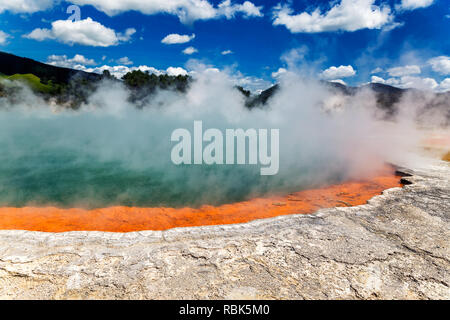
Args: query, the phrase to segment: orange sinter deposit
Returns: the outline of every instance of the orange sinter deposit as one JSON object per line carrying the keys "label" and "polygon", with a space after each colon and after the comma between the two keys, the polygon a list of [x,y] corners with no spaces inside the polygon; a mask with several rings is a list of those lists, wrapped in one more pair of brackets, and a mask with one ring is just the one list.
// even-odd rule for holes
{"label": "orange sinter deposit", "polygon": [[352,181],[320,188],[301,191],[282,196],[276,196],[265,198],[257,198],[242,202],[217,206],[203,206],[197,209],[191,208],[161,208],[113,207],[89,210],[76,208],[64,209],[49,207],[0,208],[0,229],[40,231],[48,232],[89,231],[126,232],[148,230],[163,230],[180,227],[242,223],[257,219],[293,214],[305,214],[312,213],[321,208],[362,205],[374,196],[389,188],[401,186],[400,177],[395,175],[393,168],[387,167],[379,175],[366,181]]}

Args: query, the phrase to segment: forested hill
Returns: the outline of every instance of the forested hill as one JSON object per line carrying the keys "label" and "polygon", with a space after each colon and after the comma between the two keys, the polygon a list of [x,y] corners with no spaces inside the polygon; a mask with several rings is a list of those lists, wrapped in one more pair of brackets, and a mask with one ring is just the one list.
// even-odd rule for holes
{"label": "forested hill", "polygon": [[101,75],[93,73],[89,73],[81,71],[49,65],[27,58],[19,57],[8,53],[0,52],[0,73],[8,76],[16,74],[32,74],[40,78],[43,83],[50,81],[60,84],[67,84],[75,76],[88,80],[101,80]]}
{"label": "forested hill", "polygon": [[[0,97],[14,98],[22,89],[16,86],[17,82],[23,83],[45,99],[56,99],[57,104],[63,104],[73,108],[78,108],[82,103],[86,103],[90,95],[96,90],[103,79],[107,79],[110,81],[122,81],[129,90],[130,95],[129,100],[138,106],[143,106],[157,89],[170,90],[184,92],[189,84],[190,77],[186,75],[171,76],[166,74],[157,75],[135,70],[126,74],[121,80],[114,77],[106,69],[102,74],[92,73],[66,68],[58,67],[38,62],[28,58],[19,57],[8,53],[0,52]],[[1,80],[10,80],[13,82],[1,82]]]}

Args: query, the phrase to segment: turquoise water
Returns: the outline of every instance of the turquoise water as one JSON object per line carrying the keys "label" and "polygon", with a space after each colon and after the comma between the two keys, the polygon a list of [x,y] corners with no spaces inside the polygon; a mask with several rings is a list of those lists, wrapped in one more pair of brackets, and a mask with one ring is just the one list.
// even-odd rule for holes
{"label": "turquoise water", "polygon": [[329,166],[327,153],[318,151],[314,152],[304,147],[298,155],[291,153],[296,148],[280,141],[280,172],[274,176],[260,176],[260,165],[189,165],[175,166],[170,159],[171,148],[175,144],[170,142],[171,133],[175,128],[192,126],[192,122],[174,123],[150,116],[144,117],[137,112],[124,118],[81,114],[33,116],[10,112],[0,112],[0,206],[22,207],[27,205],[40,206],[77,207],[93,208],[118,205],[148,207],[159,206],[177,207],[190,206],[196,207],[205,204],[216,205],[244,200],[257,196],[295,191],[317,185],[322,181],[339,180],[343,173],[341,169],[325,173],[325,169]]}
{"label": "turquoise water", "polygon": [[12,159],[4,152],[0,158],[0,206],[10,206],[19,207],[27,205],[41,206],[52,205],[60,207],[102,207],[114,205],[139,206],[143,207],[162,206],[178,207],[187,206],[198,206],[202,204],[220,204],[244,200],[259,195],[264,195],[268,193],[293,191],[303,186],[299,183],[287,183],[279,177],[259,176],[259,167],[233,166],[168,166],[163,168],[129,169],[120,161],[103,161],[85,156],[81,160],[77,153],[69,150],[45,150],[30,152]]}

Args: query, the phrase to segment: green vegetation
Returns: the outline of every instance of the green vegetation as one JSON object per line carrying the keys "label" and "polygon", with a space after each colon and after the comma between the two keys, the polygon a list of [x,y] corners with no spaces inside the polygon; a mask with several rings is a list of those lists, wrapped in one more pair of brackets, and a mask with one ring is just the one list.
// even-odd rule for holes
{"label": "green vegetation", "polygon": [[169,90],[181,92],[185,92],[188,87],[191,79],[188,75],[184,76],[180,75],[176,76],[170,76],[166,74],[159,75],[151,74],[148,71],[144,72],[140,70],[136,70],[123,75],[122,79],[124,83],[130,91],[129,101],[133,103],[138,107],[143,107],[146,103],[151,95],[158,89]]}
{"label": "green vegetation", "polygon": [[185,91],[188,85],[190,78],[189,76],[177,75],[179,76],[170,76],[166,74],[159,75],[151,74],[147,71],[143,72],[140,70],[136,70],[131,72],[130,72],[123,76],[122,79],[127,86],[132,89],[147,89],[154,90],[155,88],[168,89],[174,89],[180,91]]}
{"label": "green vegetation", "polygon": [[[26,85],[34,92],[46,98],[56,98],[56,101],[61,104],[68,104],[71,108],[76,109],[83,103],[88,103],[88,96],[97,90],[99,80],[119,81],[106,70],[99,78],[91,78],[75,75],[66,83],[55,83],[54,80],[43,80],[31,73],[9,75],[0,74],[0,97],[11,96],[21,88],[12,84],[1,83],[2,78],[13,82],[20,82]],[[136,70],[126,74],[122,78],[123,83],[130,91],[129,100],[138,107],[143,107],[151,96],[158,89],[185,92],[193,78],[186,75],[170,76],[166,74],[158,75]],[[252,96],[250,91],[246,90],[240,86],[236,86],[237,90],[242,93],[247,100],[246,106],[250,108],[267,100],[272,93],[269,89],[266,98],[259,102],[258,96]]]}
{"label": "green vegetation", "polygon": [[56,86],[53,85],[51,81],[50,80],[47,84],[43,84],[40,79],[40,78],[32,74],[15,74],[10,76],[2,75],[1,74],[0,79],[6,79],[12,81],[17,81],[25,84],[29,86],[33,91],[41,93],[47,93],[47,94],[51,93],[56,90]]}

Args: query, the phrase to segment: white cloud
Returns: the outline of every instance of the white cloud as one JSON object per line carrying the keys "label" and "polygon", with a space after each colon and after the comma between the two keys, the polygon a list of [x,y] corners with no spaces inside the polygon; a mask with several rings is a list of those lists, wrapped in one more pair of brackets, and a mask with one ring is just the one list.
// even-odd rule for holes
{"label": "white cloud", "polygon": [[126,65],[132,65],[133,63],[134,62],[129,59],[129,58],[125,56],[126,57],[123,57],[115,61],[119,64]]}
{"label": "white cloud", "polygon": [[7,39],[10,38],[10,37],[11,36],[6,33],[0,30],[0,45],[6,44]]}
{"label": "white cloud", "polygon": [[428,60],[428,64],[430,64],[433,70],[434,71],[444,75],[446,75],[450,74],[450,57],[446,56],[438,56]]}
{"label": "white cloud", "polygon": [[442,83],[439,84],[438,91],[444,92],[449,91],[450,91],[450,78],[447,78],[440,82]]}
{"label": "white cloud", "polygon": [[32,13],[49,9],[54,3],[54,0],[0,0],[0,13],[5,11],[9,11],[15,13]]}
{"label": "white cloud", "polygon": [[117,33],[117,37],[119,41],[123,42],[127,42],[131,40],[131,36],[136,33],[136,29],[132,28],[127,28],[124,33]]}
{"label": "white cloud", "polygon": [[78,65],[75,69],[83,71],[97,73],[102,74],[106,69],[114,76],[119,79],[120,79],[126,74],[133,71],[138,70],[145,72],[149,72],[149,73],[158,75],[167,74],[173,76],[181,75],[185,75],[190,74],[186,70],[180,67],[169,67],[165,70],[161,70],[145,65],[131,67],[123,65],[114,66],[104,65],[100,67],[91,68],[87,68],[84,66]]}
{"label": "white cloud", "polygon": [[383,72],[383,69],[379,67],[378,67],[374,69],[369,73],[373,74]]}
{"label": "white cloud", "polygon": [[96,65],[97,63],[92,59],[85,58],[83,55],[77,54],[71,59],[71,60],[77,63],[85,65]]}
{"label": "white cloud", "polygon": [[[142,69],[142,71],[150,71],[150,67],[144,66],[133,68],[129,68],[131,67],[121,65],[119,66],[114,66],[102,65],[104,66],[93,68],[87,68],[82,66],[78,66],[76,69],[88,72],[98,73],[101,74],[106,70],[110,72],[110,74],[114,76],[119,79],[129,72],[143,68]],[[154,68],[152,68],[156,71],[159,71]]]}
{"label": "white cloud", "polygon": [[424,78],[409,76],[403,76],[405,77],[401,77],[401,81],[400,86],[404,88],[408,88],[427,89],[432,90],[437,88],[439,86],[438,85],[435,79],[429,78]]}
{"label": "white cloud", "polygon": [[116,45],[123,41],[128,41],[135,30],[131,28],[126,30],[124,34],[117,33],[112,29],[106,27],[90,18],[78,21],[64,20],[53,21],[51,29],[42,29],[38,28],[23,37],[40,41],[51,39],[71,45],[76,44],[88,46],[93,46],[106,47]]}
{"label": "white cloud", "polygon": [[237,13],[242,13],[245,18],[254,17],[262,17],[263,15],[261,11],[262,7],[255,6],[252,2],[246,1],[242,4],[231,4],[231,0],[226,0],[219,4],[218,9],[218,14],[224,16],[228,19],[234,18]]}
{"label": "white cloud", "polygon": [[177,16],[181,22],[186,23],[192,22],[196,20],[202,20],[217,19],[223,17],[230,19],[234,17],[238,14],[242,14],[245,18],[252,17],[262,17],[261,7],[256,7],[252,2],[246,1],[242,4],[233,4],[228,0],[222,2],[216,7],[207,0],[147,0],[143,1],[135,0],[71,0],[72,3],[80,5],[91,5],[108,15],[113,16],[128,11],[138,11],[144,14],[150,15],[162,13],[171,14]]}
{"label": "white cloud", "polygon": [[372,76],[371,79],[371,83],[380,83],[384,84],[386,82],[383,78],[376,76]]}
{"label": "white cloud", "polygon": [[272,72],[271,76],[273,77],[271,78],[277,79],[282,75],[286,73],[287,73],[287,69],[280,67],[276,72]]}
{"label": "white cloud", "polygon": [[32,39],[36,40],[41,41],[48,39],[53,39],[54,37],[52,34],[51,30],[47,29],[36,28],[30,33],[23,36],[26,38]]}
{"label": "white cloud", "polygon": [[345,66],[340,65],[342,66],[337,67],[333,66],[325,70],[321,73],[321,77],[328,80],[342,78],[354,76],[356,72],[351,65]]}
{"label": "white cloud", "polygon": [[229,50],[225,50],[220,53],[223,55],[228,55],[233,53],[233,51]]}
{"label": "white cloud", "polygon": [[170,34],[163,38],[161,42],[165,44],[180,44],[189,42],[195,38],[195,34],[190,35],[192,36],[186,35],[174,34]]}
{"label": "white cloud", "polygon": [[390,76],[394,77],[398,77],[416,74],[420,74],[421,72],[421,70],[419,66],[415,65],[406,65],[408,66],[397,67],[391,68],[387,70]]}
{"label": "white cloud", "polygon": [[[79,64],[76,69],[88,72],[93,72],[101,74],[104,70],[108,70],[112,75],[119,79],[123,77],[127,73],[136,70],[140,70],[144,72],[148,71],[150,73],[158,75],[167,74],[172,76],[185,75],[189,75],[193,77],[197,74],[194,67],[199,66],[194,62],[197,60],[192,60],[191,67],[187,70],[181,67],[173,67],[171,66],[164,70],[160,70],[155,68],[144,65],[133,67],[122,65],[114,66],[104,65],[100,67],[88,68]],[[232,82],[254,92],[259,92],[272,86],[273,83],[258,77],[244,75],[238,71],[233,73],[229,73],[230,78],[234,80]],[[210,66],[203,69],[203,72],[214,73],[218,73],[221,71],[214,67]]]}
{"label": "white cloud", "polygon": [[400,4],[395,7],[399,10],[412,10],[420,8],[424,8],[429,6],[433,4],[434,0],[402,0],[401,4]]}
{"label": "white cloud", "polygon": [[435,90],[435,91],[439,90],[439,86],[435,79],[429,78],[423,78],[415,76],[406,76],[390,78],[386,80],[380,77],[372,76],[370,81],[373,83],[380,83],[389,85],[404,89],[409,88],[413,88],[425,90]]}
{"label": "white cloud", "polygon": [[186,75],[189,73],[184,69],[180,67],[170,67],[166,69],[166,73],[171,76]]}
{"label": "white cloud", "polygon": [[304,12],[294,15],[292,9],[286,5],[282,5],[277,6],[274,12],[274,25],[283,25],[293,33],[312,33],[338,31],[354,31],[362,29],[379,29],[384,26],[391,24],[394,18],[389,7],[385,5],[374,5],[375,0],[343,0],[334,5],[329,11],[322,13],[319,7],[315,9],[310,13]]}
{"label": "white cloud", "polygon": [[191,46],[189,47],[188,47],[181,52],[185,53],[183,54],[190,55],[194,53],[198,52],[199,51],[195,48]]}
{"label": "white cloud", "polygon": [[330,82],[337,83],[344,85],[347,85],[346,82],[341,79],[333,79],[335,80],[330,80]]}
{"label": "white cloud", "polygon": [[47,64],[48,64],[61,67],[72,68],[76,69],[77,67],[82,66],[89,66],[98,64],[92,59],[89,59],[80,54],[76,54],[73,58],[69,59],[66,55],[50,55],[47,59]]}

